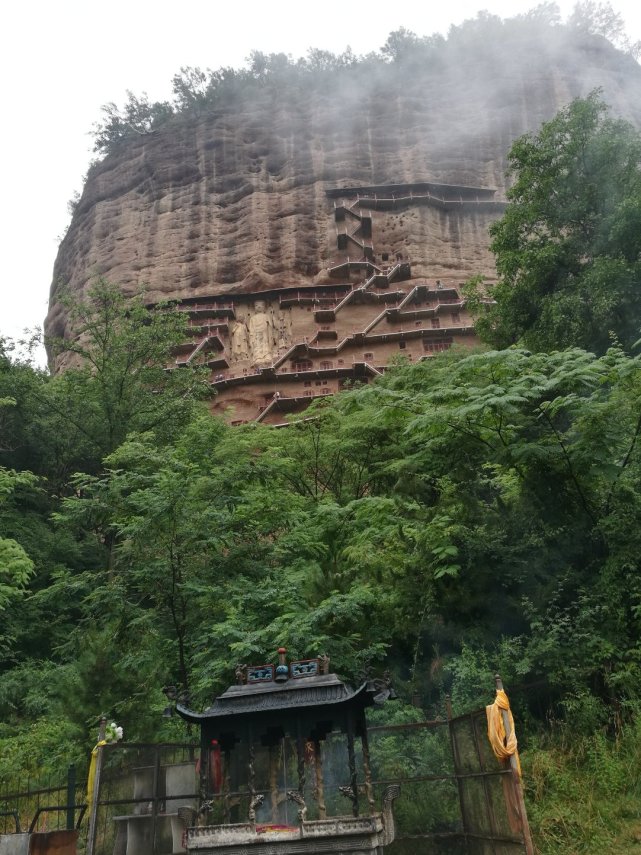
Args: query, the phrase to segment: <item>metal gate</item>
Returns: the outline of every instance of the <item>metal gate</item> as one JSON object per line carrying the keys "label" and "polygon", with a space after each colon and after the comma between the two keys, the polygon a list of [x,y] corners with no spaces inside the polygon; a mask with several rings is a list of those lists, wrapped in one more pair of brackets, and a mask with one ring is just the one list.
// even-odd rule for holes
{"label": "metal gate", "polygon": [[388,850],[390,855],[511,855],[533,855],[533,848],[518,775],[509,765],[505,766],[496,759],[488,742],[486,713],[484,708],[454,718],[447,702],[448,718],[369,729],[370,743],[377,788],[381,790],[388,783],[400,783],[402,795],[396,802],[397,838]]}

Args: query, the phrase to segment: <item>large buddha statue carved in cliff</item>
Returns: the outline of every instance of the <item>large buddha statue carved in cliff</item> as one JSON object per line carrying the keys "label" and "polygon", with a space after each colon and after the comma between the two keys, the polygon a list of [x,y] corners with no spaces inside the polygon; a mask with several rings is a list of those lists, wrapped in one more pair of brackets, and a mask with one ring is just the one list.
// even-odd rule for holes
{"label": "large buddha statue carved in cliff", "polygon": [[252,360],[257,363],[271,362],[273,356],[274,345],[273,342],[274,334],[272,316],[266,311],[266,302],[257,300],[254,304],[254,309],[250,316],[248,329]]}

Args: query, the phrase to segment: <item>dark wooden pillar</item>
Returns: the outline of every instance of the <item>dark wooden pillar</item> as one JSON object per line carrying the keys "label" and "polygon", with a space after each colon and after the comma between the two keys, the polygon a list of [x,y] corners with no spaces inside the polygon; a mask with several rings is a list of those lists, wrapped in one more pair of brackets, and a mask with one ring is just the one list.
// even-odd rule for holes
{"label": "dark wooden pillar", "polygon": [[318,804],[319,819],[326,819],[327,815],[327,811],[324,796],[324,786],[322,760],[320,740],[314,740],[315,775],[315,783],[317,804]]}
{"label": "dark wooden pillar", "polygon": [[250,725],[247,732],[248,750],[248,765],[247,769],[248,775],[249,805],[249,814],[248,818],[250,823],[255,824],[255,811],[256,807],[255,802],[256,797],[255,780],[255,748],[253,735],[251,725]]}
{"label": "dark wooden pillar", "polygon": [[305,777],[305,743],[303,736],[300,720],[297,725],[297,734],[296,741],[297,761],[298,791],[302,799],[304,799]]}
{"label": "dark wooden pillar", "polygon": [[278,804],[279,800],[278,781],[280,746],[278,743],[269,746],[269,777],[270,795],[272,823],[276,824],[278,821]]}
{"label": "dark wooden pillar", "polygon": [[347,737],[348,759],[350,778],[350,786],[353,794],[352,805],[352,810],[354,817],[359,817],[358,783],[357,776],[354,743],[354,723],[352,710],[348,712],[347,725]]}
{"label": "dark wooden pillar", "polygon": [[231,824],[231,774],[230,770],[231,766],[231,756],[229,747],[225,746],[223,752],[222,765],[223,808],[224,824]]}

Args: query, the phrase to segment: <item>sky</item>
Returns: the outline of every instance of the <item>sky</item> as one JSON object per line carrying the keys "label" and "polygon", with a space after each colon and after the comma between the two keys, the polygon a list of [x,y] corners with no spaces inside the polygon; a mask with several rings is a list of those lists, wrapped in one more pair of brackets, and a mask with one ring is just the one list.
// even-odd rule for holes
{"label": "sky", "polygon": [[[67,202],[82,188],[83,178],[93,154],[90,127],[101,118],[100,107],[111,100],[122,106],[128,89],[139,95],[146,91],[152,100],[171,99],[171,77],[184,65],[214,68],[244,65],[250,51],[283,52],[299,57],[312,47],[342,52],[348,44],[357,55],[381,48],[390,32],[402,26],[421,35],[442,32],[483,10],[507,18],[536,6],[539,0],[449,0],[448,4],[398,0],[346,3],[342,0],[261,0],[225,0],[180,0],[114,0],[100,5],[89,0],[21,0],[5,7],[0,45],[0,102],[4,111],[0,139],[3,197],[0,207],[0,232],[4,278],[0,286],[0,336],[20,338],[25,329],[43,325],[58,243],[69,221]],[[623,16],[631,42],[641,39],[641,4],[634,0],[612,0],[612,7]],[[563,19],[571,13],[574,0],[559,1]]]}

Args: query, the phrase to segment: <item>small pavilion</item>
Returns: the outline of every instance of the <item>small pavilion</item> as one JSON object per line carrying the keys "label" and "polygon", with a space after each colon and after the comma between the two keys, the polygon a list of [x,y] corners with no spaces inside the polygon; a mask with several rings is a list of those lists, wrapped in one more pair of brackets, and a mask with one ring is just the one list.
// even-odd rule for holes
{"label": "small pavilion", "polygon": [[355,690],[330,671],[328,656],[287,662],[285,648],[278,649],[279,663],[256,666],[239,665],[236,669],[237,682],[216,699],[210,707],[199,714],[178,703],[176,712],[189,723],[199,726],[201,737],[200,784],[204,809],[220,821],[210,826],[203,810],[187,820],[187,849],[207,853],[239,853],[252,843],[270,844],[259,851],[266,853],[322,852],[379,853],[394,837],[392,804],[399,791],[397,785],[384,792],[382,811],[375,811],[365,710],[394,696],[388,680],[365,680]]}

